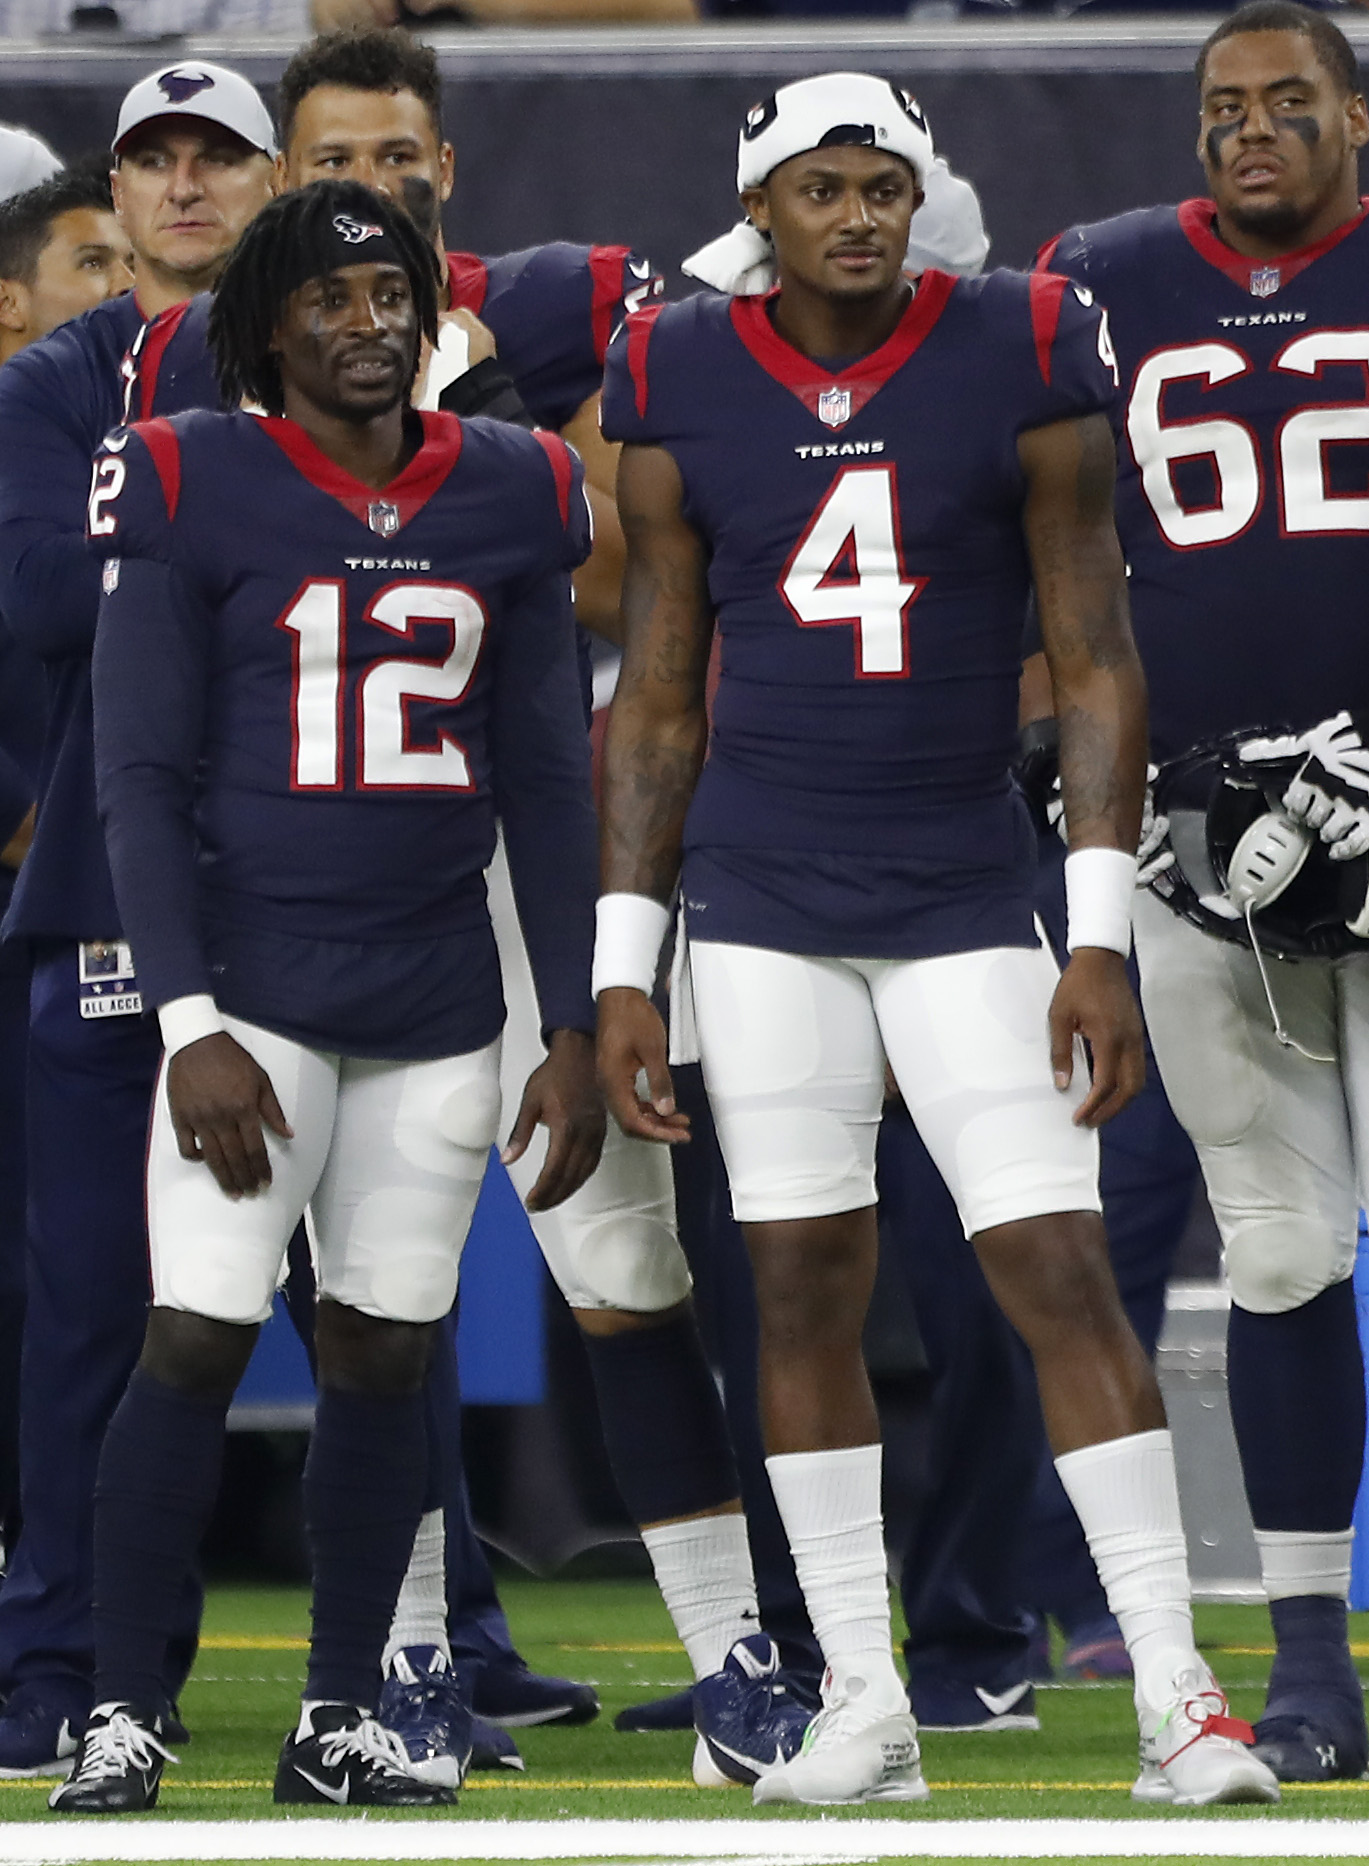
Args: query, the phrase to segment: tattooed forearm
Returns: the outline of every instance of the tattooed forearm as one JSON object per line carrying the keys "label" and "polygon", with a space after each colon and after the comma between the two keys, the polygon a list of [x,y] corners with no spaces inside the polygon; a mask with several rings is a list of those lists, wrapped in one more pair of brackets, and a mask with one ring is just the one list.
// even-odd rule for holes
{"label": "tattooed forearm", "polygon": [[1125,589],[1125,569],[1112,518],[1114,458],[1111,430],[1100,415],[1038,429],[1022,437],[1019,447],[1028,487],[1022,522],[1032,564],[1043,640],[1059,723],[1062,794],[1072,847],[1092,844],[1135,849],[1144,791],[1146,720],[1144,680],[1130,632]]}
{"label": "tattooed forearm", "polygon": [[624,891],[646,894],[665,903],[678,880],[684,820],[702,762],[704,734],[701,719],[695,744],[663,744],[643,735],[623,736],[628,742],[614,745],[610,753],[603,808],[602,875],[604,891]]}
{"label": "tattooed forearm", "polygon": [[681,516],[679,476],[672,460],[659,449],[625,448],[619,481],[619,499],[629,553],[624,585],[625,656],[605,738],[602,800],[601,875],[604,891],[641,893],[667,902],[678,878],[684,821],[703,760],[707,741],[706,679],[713,624],[702,541]]}

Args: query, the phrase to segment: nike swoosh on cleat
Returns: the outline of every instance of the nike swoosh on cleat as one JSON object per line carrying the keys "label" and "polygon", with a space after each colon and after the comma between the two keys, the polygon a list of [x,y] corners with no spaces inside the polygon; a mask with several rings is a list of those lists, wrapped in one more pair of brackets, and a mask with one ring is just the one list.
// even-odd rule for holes
{"label": "nike swoosh on cleat", "polygon": [[1024,1680],[1001,1695],[991,1693],[982,1687],[975,1686],[975,1693],[993,1716],[1001,1716],[1006,1714],[1031,1690],[1031,1680]]}
{"label": "nike swoosh on cleat", "polygon": [[339,1805],[347,1804],[349,1797],[350,1781],[345,1775],[340,1787],[335,1787],[315,1777],[296,1763],[294,1767],[297,1774],[312,1786],[329,1801]]}

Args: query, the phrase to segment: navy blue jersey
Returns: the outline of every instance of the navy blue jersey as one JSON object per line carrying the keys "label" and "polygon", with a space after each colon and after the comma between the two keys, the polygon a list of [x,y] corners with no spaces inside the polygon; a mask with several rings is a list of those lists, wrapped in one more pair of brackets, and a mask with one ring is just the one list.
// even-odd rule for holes
{"label": "navy blue jersey", "polygon": [[[912,956],[998,944],[1035,944],[1029,903],[1030,845],[1007,777],[1015,748],[1017,688],[1029,568],[1020,519],[1025,487],[1016,446],[1025,429],[1110,409],[1115,383],[1099,311],[1063,280],[999,272],[968,281],[929,271],[884,346],[834,375],[796,351],[775,332],[766,299],[704,295],[636,314],[609,356],[603,426],[608,438],[666,447],[681,470],[687,516],[710,550],[709,581],[722,643],[709,753],[686,824],[685,894],[695,935],[862,956]],[[736,903],[745,873],[753,876],[745,908]]]}
{"label": "navy blue jersey", "polygon": [[516,384],[526,407],[540,424],[559,430],[600,387],[608,344],[626,316],[660,295],[664,284],[647,259],[622,246],[580,246],[558,242],[487,260],[465,253],[447,254],[451,304],[469,309],[487,325],[495,339],[499,359]]}
{"label": "navy blue jersey", "polygon": [[1168,759],[1211,735],[1280,721],[1302,727],[1343,708],[1369,707],[1369,657],[1364,648],[1364,592],[1369,579],[1369,232],[1362,213],[1317,245],[1266,263],[1240,257],[1217,238],[1211,201],[1189,201],[1070,230],[1043,253],[1043,262],[1089,286],[1108,309],[1123,385],[1117,522],[1129,564],[1133,627],[1148,679],[1154,755]]}
{"label": "navy blue jersey", "polygon": [[18,353],[0,372],[0,609],[19,644],[46,664],[50,713],[41,763],[37,828],[5,921],[6,936],[109,938],[120,928],[95,808],[89,670],[99,598],[100,567],[84,549],[84,518],[92,458],[105,434],[124,418],[217,404],[217,389],[200,329],[187,320],[187,307],[179,306],[148,323],[130,294],[106,302]]}
{"label": "navy blue jersey", "polygon": [[328,1050],[404,1059],[477,1049],[496,1035],[504,1016],[483,885],[499,814],[546,1027],[593,1028],[588,989],[595,881],[595,840],[587,738],[580,713],[568,573],[588,553],[589,523],[578,461],[558,438],[479,419],[424,415],[422,445],[396,481],[377,493],[339,469],[290,421],[198,412],[112,434],[97,462],[90,508],[91,549],[107,561],[94,668],[96,758],[100,804],[120,908],[148,1004],[209,990],[223,1009]]}

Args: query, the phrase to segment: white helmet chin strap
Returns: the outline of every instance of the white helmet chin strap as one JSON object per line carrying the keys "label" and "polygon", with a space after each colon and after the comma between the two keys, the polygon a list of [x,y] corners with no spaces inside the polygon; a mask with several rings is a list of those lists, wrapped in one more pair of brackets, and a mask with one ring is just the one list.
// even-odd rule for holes
{"label": "white helmet chin strap", "polygon": [[1254,922],[1254,913],[1277,900],[1304,866],[1314,841],[1310,833],[1278,812],[1269,811],[1248,826],[1234,848],[1227,871],[1227,896],[1244,917],[1278,1043],[1317,1063],[1334,1064],[1339,1059],[1308,1050],[1287,1031],[1281,1019]]}

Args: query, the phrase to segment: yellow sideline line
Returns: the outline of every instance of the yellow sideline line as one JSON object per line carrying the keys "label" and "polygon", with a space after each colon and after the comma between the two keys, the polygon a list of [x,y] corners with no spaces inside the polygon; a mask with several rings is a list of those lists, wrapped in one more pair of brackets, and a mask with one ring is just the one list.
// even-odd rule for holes
{"label": "yellow sideline line", "polygon": [[[1203,1641],[1202,1646],[1205,1651],[1229,1655],[1271,1657],[1277,1649],[1271,1644],[1243,1645]],[[1349,1644],[1350,1655],[1356,1658],[1369,1658],[1369,1642],[1356,1641]]]}
{"label": "yellow sideline line", "polygon": [[199,1650],[224,1651],[308,1651],[309,1639],[300,1636],[229,1634],[229,1635],[204,1635],[199,1642]]}
{"label": "yellow sideline line", "polygon": [[555,1650],[618,1653],[662,1654],[683,1652],[683,1647],[677,1639],[661,1639],[627,1643],[596,1641],[562,1641],[556,1643]]}

